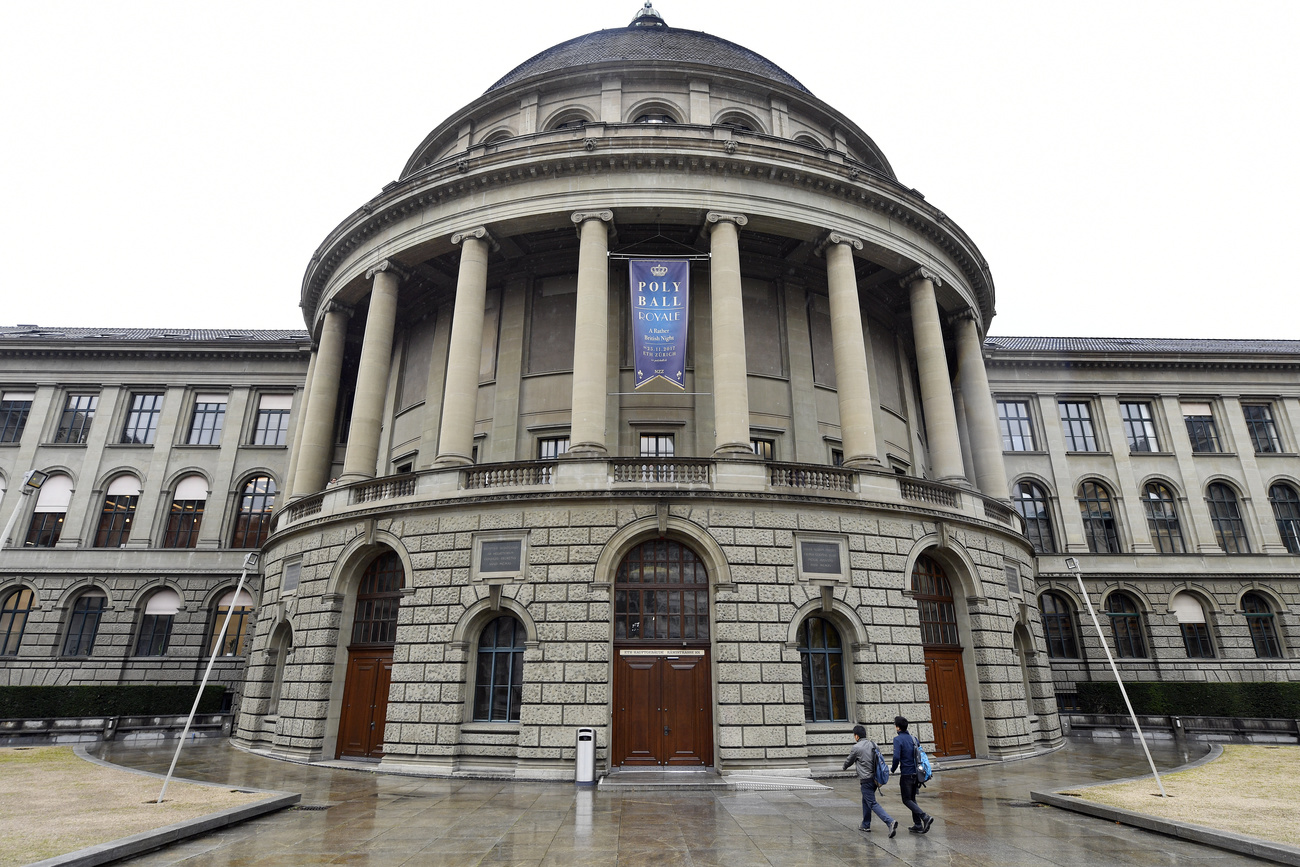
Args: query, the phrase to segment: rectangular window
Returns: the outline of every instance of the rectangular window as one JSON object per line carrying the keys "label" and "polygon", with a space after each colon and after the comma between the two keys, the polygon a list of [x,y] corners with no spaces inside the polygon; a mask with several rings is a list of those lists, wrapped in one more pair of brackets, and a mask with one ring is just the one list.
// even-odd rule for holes
{"label": "rectangular window", "polygon": [[543,460],[555,459],[568,452],[570,445],[570,439],[567,435],[562,437],[544,437],[538,439],[538,459]]}
{"label": "rectangular window", "polygon": [[0,394],[0,443],[16,443],[20,440],[28,418],[34,394],[29,392],[6,391]]}
{"label": "rectangular window", "polygon": [[1144,402],[1122,402],[1120,406],[1126,437],[1130,452],[1156,452],[1160,450],[1152,413],[1151,404]]}
{"label": "rectangular window", "polygon": [[832,448],[831,451],[831,462],[833,466],[840,467],[844,465],[844,454],[842,449]]}
{"label": "rectangular window", "polygon": [[174,615],[152,614],[145,614],[142,619],[140,633],[138,637],[135,652],[135,656],[165,656],[174,620]]}
{"label": "rectangular window", "polygon": [[1091,418],[1090,403],[1086,401],[1060,401],[1059,408],[1063,431],[1068,451],[1081,452],[1092,452],[1099,451]]}
{"label": "rectangular window", "polygon": [[1180,624],[1186,654],[1190,658],[1214,658],[1215,654],[1210,638],[1207,624],[1203,622],[1188,622]]}
{"label": "rectangular window", "polygon": [[60,511],[38,511],[33,514],[25,544],[28,547],[38,547],[53,548],[60,538],[66,512]]}
{"label": "rectangular window", "polygon": [[1276,427],[1269,404],[1243,404],[1242,408],[1255,452],[1260,453],[1277,453],[1281,451],[1280,441]]}
{"label": "rectangular window", "polygon": [[133,394],[131,407],[126,420],[121,440],[125,444],[153,444],[161,412],[163,394]]}
{"label": "rectangular window", "polygon": [[187,443],[191,445],[218,445],[220,441],[227,401],[226,395],[198,394],[195,399],[195,405]]}
{"label": "rectangular window", "polygon": [[96,409],[98,398],[98,394],[71,394],[67,397],[55,437],[55,443],[85,444],[86,440]]}
{"label": "rectangular window", "polygon": [[176,500],[172,502],[162,546],[166,548],[195,548],[201,526],[206,500]]}
{"label": "rectangular window", "polygon": [[1188,433],[1192,446],[1192,451],[1196,453],[1217,453],[1222,451],[1220,440],[1210,403],[1183,403],[1182,408]]}
{"label": "rectangular window", "polygon": [[752,449],[757,456],[764,460],[774,460],[774,450],[775,442],[773,439],[759,438],[751,438],[750,443]]}
{"label": "rectangular window", "polygon": [[262,395],[259,402],[259,407],[253,441],[253,445],[265,445],[282,446],[286,444],[289,418],[292,401],[292,395]]}
{"label": "rectangular window", "polygon": [[640,457],[647,457],[670,458],[674,456],[674,434],[640,434]]}
{"label": "rectangular window", "polygon": [[1028,401],[1008,400],[998,400],[997,406],[1004,451],[1036,451]]}

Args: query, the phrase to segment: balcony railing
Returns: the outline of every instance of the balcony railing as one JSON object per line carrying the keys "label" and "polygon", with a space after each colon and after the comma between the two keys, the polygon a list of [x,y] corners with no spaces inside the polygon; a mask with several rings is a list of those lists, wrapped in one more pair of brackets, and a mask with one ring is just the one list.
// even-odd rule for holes
{"label": "balcony railing", "polygon": [[464,484],[465,489],[480,489],[548,485],[553,483],[555,462],[529,462],[521,463],[477,466],[465,471]]}
{"label": "balcony railing", "polygon": [[412,475],[388,477],[374,481],[352,486],[350,490],[349,504],[354,505],[414,495],[416,491],[416,477]]}
{"label": "balcony railing", "polygon": [[298,521],[319,513],[322,509],[325,494],[321,492],[296,501],[287,506],[281,514],[279,520],[282,525]]}
{"label": "balcony railing", "polygon": [[852,492],[854,479],[856,475],[856,471],[835,467],[810,466],[805,464],[767,463],[768,483],[774,487],[783,487],[810,490],[848,492]]}
{"label": "balcony railing", "polygon": [[957,490],[948,486],[920,479],[900,477],[898,481],[900,494],[904,499],[952,508],[959,508],[960,499]]}
{"label": "balcony railing", "polygon": [[706,460],[641,458],[637,459],[616,459],[611,461],[614,483],[657,483],[708,484],[710,480],[710,468],[713,462]]}

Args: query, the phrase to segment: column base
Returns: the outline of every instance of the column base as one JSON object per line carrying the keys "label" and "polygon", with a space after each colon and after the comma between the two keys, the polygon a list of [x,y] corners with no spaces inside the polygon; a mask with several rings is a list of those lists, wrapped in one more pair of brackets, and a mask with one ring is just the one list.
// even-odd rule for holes
{"label": "column base", "polygon": [[567,452],[560,458],[583,459],[600,459],[609,457],[609,451],[603,443],[589,442],[583,442],[571,445]]}
{"label": "column base", "polygon": [[472,466],[474,463],[470,456],[455,454],[442,454],[435,459],[430,469],[439,469],[455,467]]}
{"label": "column base", "polygon": [[730,460],[760,460],[749,443],[726,443],[716,447],[712,457]]}
{"label": "column base", "polygon": [[974,491],[975,487],[969,479],[964,476],[947,476],[937,479],[938,482],[960,488]]}
{"label": "column base", "polygon": [[343,473],[336,480],[335,484],[339,486],[359,482],[367,481],[375,478],[375,474],[370,474],[353,472],[351,473]]}
{"label": "column base", "polygon": [[879,469],[883,467],[883,463],[877,456],[871,455],[857,455],[844,460],[843,467],[850,469],[860,469],[864,470]]}

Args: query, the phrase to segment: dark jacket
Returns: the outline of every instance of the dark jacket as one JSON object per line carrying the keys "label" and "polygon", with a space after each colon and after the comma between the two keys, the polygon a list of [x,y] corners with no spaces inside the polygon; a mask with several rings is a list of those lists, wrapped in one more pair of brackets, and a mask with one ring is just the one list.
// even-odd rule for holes
{"label": "dark jacket", "polygon": [[907,732],[903,732],[896,735],[893,741],[893,759],[891,771],[899,770],[901,765],[901,774],[906,775],[910,774],[914,775],[918,773],[916,761],[915,743],[911,734]]}
{"label": "dark jacket", "polygon": [[874,777],[876,761],[875,757],[879,749],[878,745],[873,741],[867,738],[860,738],[853,746],[843,765],[845,771],[856,762],[856,772],[860,780],[869,780],[874,784]]}

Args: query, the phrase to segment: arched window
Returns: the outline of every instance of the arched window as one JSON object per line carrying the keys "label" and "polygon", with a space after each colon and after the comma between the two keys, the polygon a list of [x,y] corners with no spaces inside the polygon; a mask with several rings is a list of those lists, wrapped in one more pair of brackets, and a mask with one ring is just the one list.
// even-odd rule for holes
{"label": "arched window", "polygon": [[92,651],[103,614],[107,604],[107,596],[102,590],[94,589],[81,595],[74,601],[63,650],[64,656],[89,656]]}
{"label": "arched window", "polygon": [[473,716],[475,721],[502,722],[519,722],[522,691],[522,676],[525,636],[524,625],[511,615],[503,615],[489,622],[479,634]]}
{"label": "arched window", "polygon": [[675,117],[658,109],[653,109],[648,112],[639,115],[635,118],[634,123],[657,124],[674,124],[678,123]]}
{"label": "arched window", "polygon": [[708,577],[704,564],[690,548],[673,540],[657,539],[640,544],[628,553],[616,571],[614,640],[619,641],[705,640],[709,638]]}
{"label": "arched window", "polygon": [[116,548],[124,546],[129,537],[136,507],[139,499],[141,487],[138,479],[131,475],[121,475],[112,480],[106,493],[93,547],[106,548]]}
{"label": "arched window", "polygon": [[1248,592],[1242,598],[1242,608],[1245,615],[1257,658],[1278,658],[1282,656],[1275,620],[1275,616],[1270,605],[1263,595],[1256,592]]}
{"label": "arched window", "polygon": [[60,538],[72,492],[72,478],[64,474],[56,474],[48,477],[40,487],[25,545],[29,547],[54,547]]}
{"label": "arched window", "polygon": [[1289,485],[1280,483],[1271,486],[1269,493],[1270,501],[1282,540],[1290,553],[1300,554],[1300,495]]}
{"label": "arched window", "polygon": [[1079,487],[1079,504],[1085,532],[1090,551],[1094,553],[1121,553],[1119,536],[1109,493],[1105,487],[1095,482],[1087,481]]}
{"label": "arched window", "polygon": [[565,115],[551,127],[554,130],[577,129],[585,127],[589,121],[585,117],[577,115]]}
{"label": "arched window", "polygon": [[[240,590],[237,598],[235,591],[231,589],[219,598],[214,612],[209,643],[209,653],[215,652],[221,656],[241,656],[245,655],[248,628],[253,610],[251,597],[246,591]],[[223,639],[221,633],[228,612],[230,612],[230,622]]]}
{"label": "arched window", "polygon": [[0,603],[0,656],[13,656],[18,652],[26,625],[34,604],[34,592],[29,588],[20,586],[7,594]]}
{"label": "arched window", "polygon": [[177,484],[168,517],[162,547],[167,548],[195,548],[198,539],[208,492],[207,483],[203,476],[195,474],[183,477]]}
{"label": "arched window", "polygon": [[922,642],[925,646],[945,646],[956,647],[960,645],[954,601],[950,582],[939,562],[923,554],[917,560],[913,570],[912,587],[919,611]]}
{"label": "arched window", "polygon": [[1191,658],[1214,658],[1215,654],[1213,645],[1211,641],[1205,613],[1201,602],[1188,592],[1179,592],[1173,597],[1171,605],[1178,621],[1187,656]]}
{"label": "arched window", "polygon": [[147,601],[142,619],[135,649],[135,656],[162,656],[166,654],[173,625],[181,603],[179,595],[171,589],[162,589],[151,595]]}
{"label": "arched window", "polygon": [[404,577],[404,571],[399,555],[389,550],[371,562],[365,571],[358,586],[351,645],[394,645],[396,641],[396,630]]}
{"label": "arched window", "polygon": [[1013,487],[1012,504],[1024,519],[1026,526],[1026,534],[1036,553],[1045,554],[1056,552],[1047,496],[1041,487],[1030,481],[1020,481]]}
{"label": "arched window", "polygon": [[1116,592],[1107,597],[1106,612],[1109,616],[1116,647],[1117,656],[1121,658],[1143,658],[1147,656],[1143,634],[1141,614],[1137,604],[1133,598],[1126,593]]}
{"label": "arched window", "polygon": [[1152,539],[1159,553],[1186,554],[1186,548],[1181,532],[1173,494],[1165,484],[1153,482],[1145,486],[1143,502]]}
{"label": "arched window", "polygon": [[1224,483],[1213,483],[1207,487],[1207,498],[1212,524],[1214,528],[1216,539],[1225,552],[1231,554],[1240,554],[1251,553],[1244,523],[1235,493]]}
{"label": "arched window", "polygon": [[849,720],[845,684],[842,641],[836,628],[824,618],[813,616],[806,619],[798,628],[798,647],[801,658],[805,721],[812,722]]}
{"label": "arched window", "polygon": [[1040,598],[1040,606],[1049,658],[1057,658],[1072,659],[1079,658],[1079,653],[1075,625],[1075,613],[1072,605],[1060,594],[1053,592],[1046,592]]}
{"label": "arched window", "polygon": [[722,117],[717,121],[717,125],[745,132],[757,132],[761,131],[754,120],[742,114],[736,113],[728,113]]}
{"label": "arched window", "polygon": [[269,534],[277,489],[274,480],[268,476],[257,476],[248,480],[243,489],[231,547],[236,548],[260,548]]}

